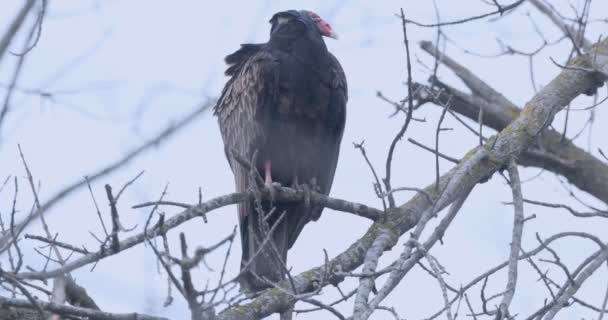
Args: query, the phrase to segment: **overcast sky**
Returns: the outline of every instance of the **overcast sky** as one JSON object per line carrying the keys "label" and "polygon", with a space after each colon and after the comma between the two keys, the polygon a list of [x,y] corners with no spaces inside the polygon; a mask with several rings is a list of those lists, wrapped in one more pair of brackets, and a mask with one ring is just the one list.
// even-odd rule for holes
{"label": "overcast sky", "polygon": [[[267,41],[271,14],[286,9],[307,9],[318,13],[340,34],[340,40],[325,40],[345,69],[350,90],[346,126],[332,196],[382,207],[372,191],[372,176],[352,143],[364,140],[372,162],[382,172],[388,144],[403,122],[401,117],[388,118],[393,108],[375,97],[378,90],[394,100],[404,98],[406,73],[400,20],[395,17],[401,6],[408,18],[422,22],[435,22],[432,1],[143,1],[104,1],[64,0],[50,2],[39,43],[26,60],[19,89],[41,89],[55,94],[52,101],[21,92],[14,96],[14,107],[0,133],[0,181],[10,174],[25,176],[16,145],[20,143],[36,179],[41,181],[41,199],[48,199],[55,192],[121,156],[210,98],[217,97],[225,82],[223,57],[237,49],[240,43]],[[93,185],[97,199],[107,213],[103,184],[109,183],[117,188],[143,170],[147,172],[122,198],[119,209],[125,226],[143,225],[148,210],[130,210],[132,204],[157,199],[168,182],[168,199],[190,203],[196,202],[199,185],[206,199],[234,191],[233,177],[225,159],[216,119],[209,112],[170,141]],[[443,29],[454,42],[447,45],[447,52],[520,106],[534,96],[526,57],[481,58],[464,52],[459,47],[487,56],[501,51],[496,39],[521,51],[532,51],[542,43],[530,20],[537,24],[549,41],[561,37],[560,32],[527,4],[498,21],[483,20]],[[501,203],[510,200],[511,192],[498,174],[490,182],[477,186],[443,240],[433,251],[449,273],[445,280],[456,287],[507,258],[512,226],[512,208]],[[159,275],[151,249],[141,246],[100,262],[92,273],[86,267],[73,274],[105,311],[141,311],[181,319],[188,313],[185,303],[179,298],[169,307],[162,308],[167,286],[165,275]],[[308,225],[289,254],[289,263],[295,273],[323,263],[323,248],[334,257],[366,231],[369,221],[327,209],[319,221]],[[102,234],[89,193],[84,188],[47,213],[50,225],[63,241],[97,248],[88,231]],[[419,269],[411,272],[384,305],[394,306],[403,318],[419,319],[433,314],[442,304],[438,284]],[[537,218],[525,224],[523,248],[536,247],[535,232],[545,237],[563,230],[583,230],[605,237],[606,221],[572,219],[564,212],[526,206],[526,215],[537,214]],[[396,153],[393,186],[423,187],[435,181],[434,156],[403,140]],[[209,245],[228,234],[237,223],[235,206],[211,212],[208,225],[196,219],[169,234],[173,245],[178,245],[178,231],[185,231],[191,247]],[[522,263],[520,285],[511,311],[524,315],[540,307],[547,294],[528,265]],[[527,198],[575,204],[555,174],[545,173],[522,186]],[[443,126],[455,128],[441,134],[441,150],[447,154],[458,158],[475,145],[477,138],[450,117]],[[477,0],[437,0],[442,21],[493,11],[493,7]],[[560,71],[548,58],[564,61],[570,49],[567,40],[535,58],[536,84],[543,86]],[[432,61],[415,45],[421,40],[434,40],[434,30],[410,26],[409,33],[414,61],[413,78],[423,83],[431,73],[419,61],[432,66]],[[440,109],[429,105],[418,110],[415,117],[427,119],[425,123],[413,122],[406,136],[432,146]],[[575,141],[595,154],[598,146],[608,150],[605,109],[597,108],[594,128]],[[599,306],[608,281],[608,273],[603,269],[585,284],[580,296]],[[572,241],[556,246],[569,266],[577,266],[593,249],[586,243]],[[0,33],[4,31],[23,1],[5,0],[0,11]],[[4,89],[9,80],[17,58],[8,55],[0,65],[0,83]],[[588,113],[572,113],[568,134],[572,137],[582,127]],[[592,317],[588,310],[572,307],[561,312],[559,319]],[[605,19],[608,1],[594,0],[590,16]],[[22,179],[19,203],[24,216],[32,200]],[[196,275],[198,289],[218,276],[200,267]],[[233,276],[238,270],[240,244],[236,242],[228,269]],[[505,273],[490,281],[489,292],[498,294],[504,286]],[[463,86],[446,68],[440,68],[440,78],[464,90]],[[5,214],[12,200],[12,192],[0,193],[0,211]],[[607,25],[591,24],[587,36],[595,41]],[[38,268],[42,259],[29,249],[26,263]],[[222,251],[207,259],[212,268],[221,269]],[[384,266],[401,252],[401,244],[380,260]],[[540,169],[522,169],[522,180],[536,176]],[[551,1],[571,17],[567,1]],[[561,130],[564,120],[560,114],[553,125]],[[337,297],[335,288],[325,288],[327,297]],[[35,224],[26,233],[41,234],[41,229]],[[590,100],[580,99],[572,107],[584,107]],[[297,319],[319,319],[321,315],[306,314]],[[347,281],[341,288],[348,292],[356,283]],[[15,41],[10,50],[21,51],[21,41]],[[399,204],[407,200],[412,194],[399,194]],[[447,171],[453,164],[441,162],[441,172]],[[339,309],[351,314],[351,301]],[[387,314],[377,313],[373,319],[387,319]],[[556,268],[549,274],[563,280]],[[584,194],[580,196],[594,204],[599,203]],[[168,216],[179,211],[166,207]],[[584,1],[572,0],[575,7]]]}

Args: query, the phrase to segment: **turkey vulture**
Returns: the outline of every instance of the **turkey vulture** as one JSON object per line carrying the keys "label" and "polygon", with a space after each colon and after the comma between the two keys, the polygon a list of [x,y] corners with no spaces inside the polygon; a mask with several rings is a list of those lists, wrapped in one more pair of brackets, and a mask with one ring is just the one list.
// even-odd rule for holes
{"label": "turkey vulture", "polygon": [[[243,44],[240,49],[224,58],[228,66],[225,75],[230,76],[213,111],[218,120],[227,158],[235,178],[236,189],[240,192],[249,190],[252,182],[250,171],[237,158],[251,159],[256,152],[254,167],[268,186],[278,182],[283,186],[314,186],[317,191],[327,195],[332,185],[345,123],[347,95],[347,86],[344,73],[338,61],[327,49],[323,36],[338,38],[330,25],[313,12],[291,10],[277,13],[270,20],[271,28],[269,41],[261,44]],[[242,248],[241,275],[239,279],[243,291],[256,292],[269,286],[267,280],[278,283],[284,276],[282,265],[276,263],[286,263],[287,251],[294,243],[306,223],[319,218],[323,208],[303,202],[261,201],[261,207],[252,200],[238,204],[238,211]]]}

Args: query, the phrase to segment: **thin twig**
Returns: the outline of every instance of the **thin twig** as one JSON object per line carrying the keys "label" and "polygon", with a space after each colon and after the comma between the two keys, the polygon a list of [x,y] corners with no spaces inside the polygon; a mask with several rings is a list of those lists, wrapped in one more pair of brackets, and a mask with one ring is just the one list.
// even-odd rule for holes
{"label": "thin twig", "polygon": [[[406,118],[404,123],[400,130],[394,138],[389,148],[386,163],[386,175],[383,180],[386,188],[386,190],[391,190],[391,173],[393,156],[397,143],[400,141],[407,130],[412,119],[414,108],[413,104],[412,83],[412,77],[410,55],[409,43],[407,35],[407,24],[402,7],[400,10],[403,36],[403,40],[406,52],[407,82],[408,97],[407,98],[408,106]],[[395,200],[393,195],[389,193],[388,197],[390,209],[395,207]]]}

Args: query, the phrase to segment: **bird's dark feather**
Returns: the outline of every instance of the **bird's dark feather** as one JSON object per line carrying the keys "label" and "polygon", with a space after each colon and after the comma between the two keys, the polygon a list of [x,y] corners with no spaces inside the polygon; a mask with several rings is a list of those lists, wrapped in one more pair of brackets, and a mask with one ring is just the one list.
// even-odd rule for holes
{"label": "bird's dark feather", "polygon": [[229,67],[226,69],[225,74],[227,76],[233,76],[239,73],[243,65],[247,62],[249,58],[260,50],[263,46],[263,44],[242,44],[240,49],[229,55],[225,57],[225,62]]}
{"label": "bird's dark feather", "polygon": [[[329,194],[335,173],[346,116],[347,88],[345,75],[338,61],[327,49],[320,35],[307,24],[295,20],[273,28],[270,41],[264,44],[244,44],[240,49],[226,57],[228,81],[215,108],[228,160],[235,177],[236,191],[247,191],[250,187],[249,171],[235,160],[232,151],[249,160],[257,150],[257,158],[254,165],[260,174],[264,175],[264,162],[270,159],[272,166],[272,179],[284,186],[315,183],[322,194]],[[307,222],[318,219],[323,208],[299,203],[278,201],[274,203],[262,202],[263,209],[270,210],[273,206],[276,212],[267,221],[271,226],[284,211],[285,217],[274,233],[271,239],[284,262],[288,250],[293,244]],[[238,204],[244,264],[256,253],[263,236],[259,224],[260,218],[252,201]],[[279,268],[270,264],[266,258],[261,258],[251,264],[251,271],[275,281],[280,280]],[[255,290],[264,285],[250,285],[251,289]]]}

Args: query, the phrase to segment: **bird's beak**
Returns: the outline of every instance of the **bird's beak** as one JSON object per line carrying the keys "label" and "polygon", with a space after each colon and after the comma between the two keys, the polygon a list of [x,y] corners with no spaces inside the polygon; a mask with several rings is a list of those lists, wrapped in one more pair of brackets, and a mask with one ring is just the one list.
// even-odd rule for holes
{"label": "bird's beak", "polygon": [[336,40],[340,39],[339,38],[338,34],[333,30],[331,30],[327,36],[330,38],[332,38]]}

